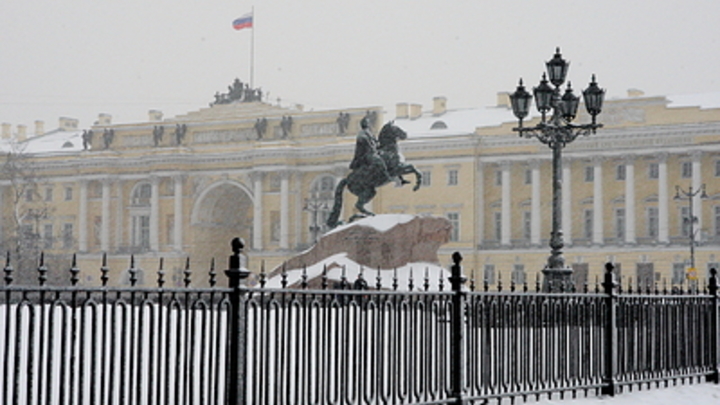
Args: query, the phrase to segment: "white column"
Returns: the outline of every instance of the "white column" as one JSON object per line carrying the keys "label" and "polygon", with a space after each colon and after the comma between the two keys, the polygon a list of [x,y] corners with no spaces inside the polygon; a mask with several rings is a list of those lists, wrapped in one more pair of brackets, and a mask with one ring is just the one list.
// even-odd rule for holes
{"label": "white column", "polygon": [[568,158],[564,158],[562,164],[562,222],[563,238],[566,246],[572,244],[572,203],[571,172],[572,160]]}
{"label": "white column", "polygon": [[279,245],[280,249],[286,250],[289,249],[289,182],[290,172],[284,171],[279,173],[280,177],[280,238]]}
{"label": "white column", "polygon": [[603,158],[593,158],[594,167],[593,172],[594,172],[593,185],[594,194],[593,195],[593,243],[600,245],[604,244],[603,216],[604,211],[603,196],[603,185],[602,168]]}
{"label": "white column", "polygon": [[257,172],[252,175],[253,186],[254,202],[253,227],[253,244],[252,248],[255,250],[262,250],[263,246],[263,209],[262,202],[263,192],[262,190],[263,186],[262,182],[264,173],[260,172]]}
{"label": "white column", "polygon": [[[701,166],[702,152],[696,151],[691,153],[692,159],[692,187],[694,193],[702,187],[702,175]],[[702,201],[700,197],[702,193],[700,192],[693,197],[693,214],[697,221],[694,227],[695,232],[694,239],[696,241],[702,241]]]}
{"label": "white column", "polygon": [[78,236],[79,252],[88,252],[87,216],[87,204],[88,196],[87,194],[88,180],[79,180],[79,202],[78,225]]}
{"label": "white column", "polygon": [[511,245],[511,181],[510,170],[511,166],[510,162],[505,161],[500,164],[502,170],[501,175],[502,186],[501,215],[501,245],[506,246]]}
{"label": "white column", "polygon": [[669,241],[669,226],[668,203],[668,187],[667,164],[667,154],[659,154],[658,167],[658,242],[667,244]]}
{"label": "white column", "polygon": [[119,179],[115,180],[116,188],[116,198],[117,200],[115,218],[116,216],[115,225],[115,240],[114,247],[116,250],[123,246],[123,232],[124,228],[123,215],[125,204],[127,203],[123,195],[123,182]]}
{"label": "white column", "polygon": [[3,222],[4,214],[3,216],[4,210],[4,209],[5,187],[6,186],[0,186],[0,239],[4,239],[4,232]]}
{"label": "white column", "polygon": [[531,182],[532,180],[531,191],[531,245],[540,245],[541,233],[541,214],[540,210],[541,204],[540,197],[541,199],[540,186],[540,163],[536,160],[530,161],[531,173]]}
{"label": "white column", "polygon": [[174,183],[174,228],[173,232],[174,244],[174,249],[179,252],[183,250],[183,187],[184,175],[175,175],[173,179]]}
{"label": "white column", "polygon": [[635,207],[635,183],[634,166],[635,156],[631,155],[625,157],[625,207],[625,242],[629,244],[636,244],[636,237],[635,220],[636,216]]}
{"label": "white column", "polygon": [[484,188],[484,162],[477,162],[476,197],[476,241],[477,241],[476,245],[482,245],[484,240],[485,224],[485,211]]}
{"label": "white column", "polygon": [[160,179],[155,176],[151,176],[150,180],[151,184],[151,194],[150,227],[150,249],[155,252],[159,251],[159,185]]}
{"label": "white column", "polygon": [[100,232],[101,246],[101,251],[108,252],[110,245],[110,196],[112,180],[110,179],[103,179],[102,182],[101,211],[101,217],[102,215]]}

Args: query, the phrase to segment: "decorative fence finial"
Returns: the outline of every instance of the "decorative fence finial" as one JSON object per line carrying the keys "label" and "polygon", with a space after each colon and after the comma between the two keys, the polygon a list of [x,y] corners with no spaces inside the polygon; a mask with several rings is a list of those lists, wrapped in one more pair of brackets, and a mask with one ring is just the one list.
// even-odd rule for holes
{"label": "decorative fence finial", "polygon": [[186,257],[186,263],[184,271],[184,281],[185,287],[189,287],[191,280],[192,271],[190,269],[190,257]]}
{"label": "decorative fence finial", "polygon": [[70,271],[71,275],[71,282],[72,286],[78,285],[77,284],[79,280],[78,275],[80,270],[77,266],[76,254],[73,254],[71,267],[69,271]]}
{"label": "decorative fence finial", "polygon": [[6,285],[10,285],[12,283],[13,279],[12,273],[14,271],[11,265],[11,258],[9,250],[6,255],[6,262],[5,266],[3,270],[5,274],[4,279]]}
{"label": "decorative fence finial", "polygon": [[108,275],[109,269],[107,265],[107,254],[108,253],[104,252],[102,257],[102,261],[100,270],[101,274],[101,282],[103,287],[106,287],[109,279]]}
{"label": "decorative fence finial", "polygon": [[158,282],[158,287],[162,288],[163,285],[165,281],[164,278],[165,273],[163,269],[164,265],[164,261],[162,257],[159,260],[159,264],[157,273],[158,275],[157,284]]}
{"label": "decorative fence finial", "polygon": [[46,266],[44,264],[44,252],[41,252],[39,264],[37,271],[38,271],[38,275],[39,285],[43,286],[47,280],[47,276],[46,274],[48,270]]}
{"label": "decorative fence finial", "polygon": [[209,285],[213,288],[216,284],[216,278],[217,274],[215,270],[215,260],[214,256],[211,260],[210,268],[209,273]]}
{"label": "decorative fence finial", "polygon": [[130,260],[130,268],[128,269],[130,285],[135,286],[137,282],[137,270],[135,267],[135,262],[134,255],[131,255]]}

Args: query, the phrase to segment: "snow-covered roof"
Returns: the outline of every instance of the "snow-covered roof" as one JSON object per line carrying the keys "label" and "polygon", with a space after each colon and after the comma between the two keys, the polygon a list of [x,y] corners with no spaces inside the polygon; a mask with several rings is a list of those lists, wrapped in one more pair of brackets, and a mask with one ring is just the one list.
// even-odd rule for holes
{"label": "snow-covered roof", "polygon": [[65,131],[59,129],[48,132],[42,135],[29,137],[27,140],[20,142],[8,139],[4,139],[0,140],[0,151],[5,152],[14,151],[29,154],[69,153],[83,151],[82,136],[82,130]]}
{"label": "snow-covered roof", "polygon": [[668,106],[669,108],[690,107],[698,107],[701,109],[720,108],[720,92],[712,92],[710,93],[676,95],[666,96],[669,102]]}
{"label": "snow-covered roof", "polygon": [[[434,115],[431,113],[425,113],[421,116],[413,119],[407,118],[395,119],[395,124],[404,130],[413,138],[467,134],[474,133],[477,127],[485,127],[498,126],[504,123],[517,121],[511,109],[506,107],[501,106],[499,107],[492,107],[465,109],[449,110],[440,115]],[[533,112],[528,119],[534,117]]]}

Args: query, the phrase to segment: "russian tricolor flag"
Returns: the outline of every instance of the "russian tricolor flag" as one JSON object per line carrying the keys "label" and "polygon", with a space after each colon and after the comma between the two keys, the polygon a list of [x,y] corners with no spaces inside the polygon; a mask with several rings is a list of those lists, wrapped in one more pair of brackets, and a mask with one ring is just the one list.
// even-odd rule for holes
{"label": "russian tricolor flag", "polygon": [[238,18],[233,21],[233,28],[236,30],[240,30],[246,28],[252,28],[253,26],[253,14],[252,12],[244,15]]}

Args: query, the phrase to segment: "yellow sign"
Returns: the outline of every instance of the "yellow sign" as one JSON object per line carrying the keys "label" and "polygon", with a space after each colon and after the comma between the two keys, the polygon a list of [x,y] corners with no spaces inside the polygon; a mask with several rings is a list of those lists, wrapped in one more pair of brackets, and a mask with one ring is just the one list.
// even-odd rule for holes
{"label": "yellow sign", "polygon": [[697,270],[696,268],[692,267],[691,267],[687,269],[687,279],[690,280],[696,280],[698,279]]}

